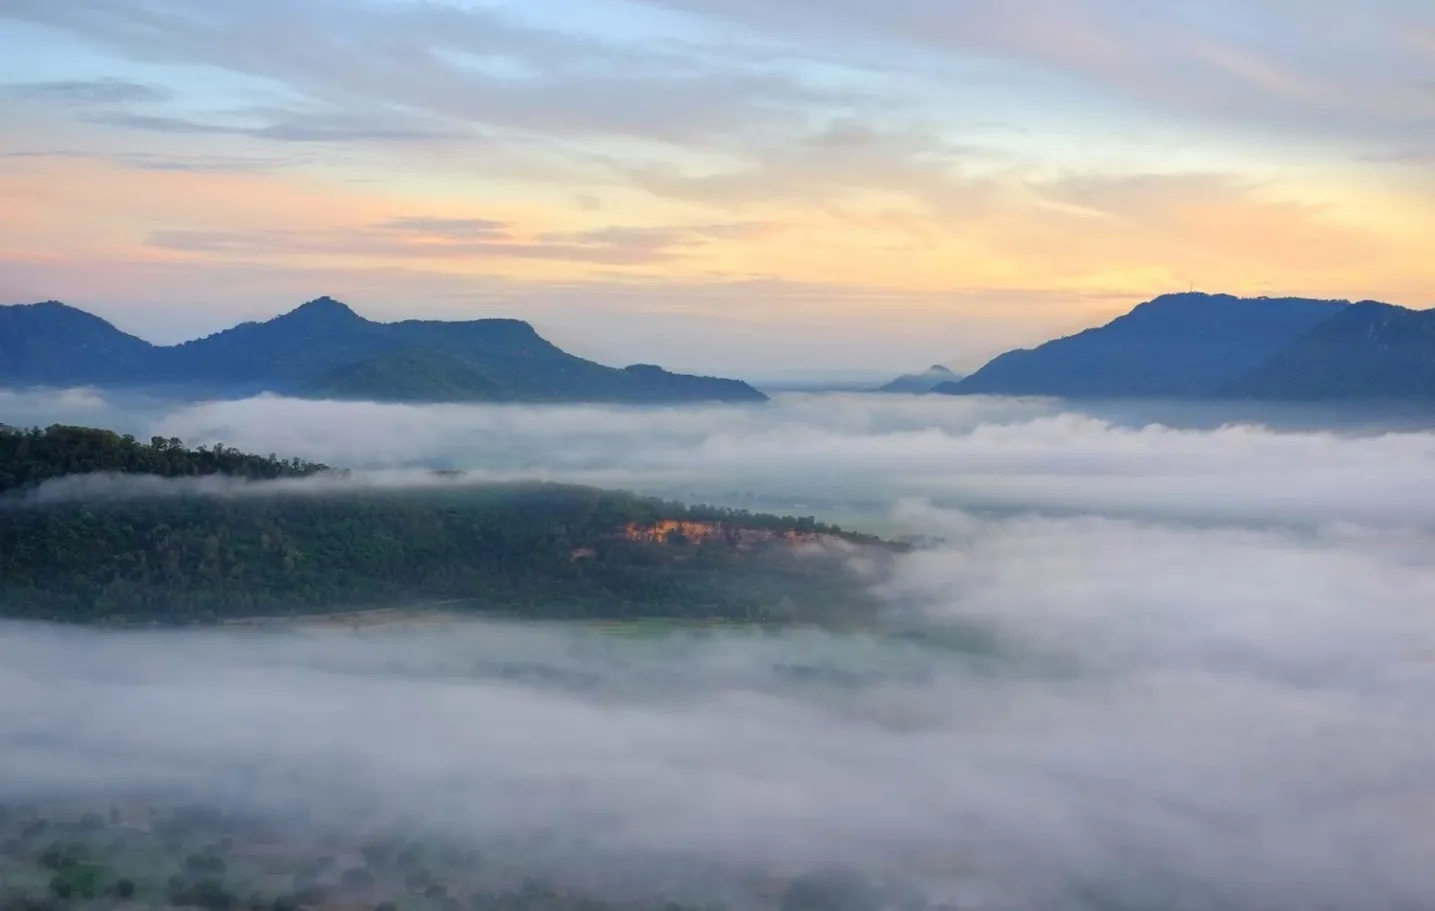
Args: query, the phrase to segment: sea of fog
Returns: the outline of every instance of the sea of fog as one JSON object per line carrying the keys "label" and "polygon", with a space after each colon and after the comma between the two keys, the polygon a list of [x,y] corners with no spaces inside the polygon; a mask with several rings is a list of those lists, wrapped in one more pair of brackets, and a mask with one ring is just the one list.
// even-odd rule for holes
{"label": "sea of fog", "polygon": [[[671,409],[374,405],[271,399],[181,405],[73,391],[0,395],[0,422],[81,424],[303,457],[361,470],[342,484],[355,488],[433,483],[415,468],[457,467],[477,478],[543,477],[830,517],[930,541],[872,583],[906,620],[917,616],[925,637],[722,630],[633,638],[580,627],[473,623],[442,629],[278,636],[224,631],[118,633],[0,626],[0,795],[173,788],[271,808],[301,802],[322,816],[484,837],[503,830],[560,833],[545,863],[583,863],[601,855],[680,865],[683,857],[788,872],[841,865],[911,876],[936,900],[969,909],[1411,909],[1435,906],[1435,432],[1412,420],[1308,412],[1222,413],[1206,408],[989,399],[792,395],[766,406]],[[102,487],[62,490],[64,497],[115,493]]]}

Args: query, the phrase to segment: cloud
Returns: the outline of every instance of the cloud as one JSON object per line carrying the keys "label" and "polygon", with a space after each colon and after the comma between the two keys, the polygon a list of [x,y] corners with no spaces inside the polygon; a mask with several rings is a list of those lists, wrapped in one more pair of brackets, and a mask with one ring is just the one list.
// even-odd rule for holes
{"label": "cloud", "polygon": [[486,219],[464,218],[442,218],[422,216],[409,216],[390,220],[377,227],[420,236],[435,236],[458,240],[471,239],[501,239],[507,237],[511,226],[504,222]]}
{"label": "cloud", "polygon": [[143,439],[175,436],[197,445],[220,443],[255,452],[279,452],[350,469],[457,468],[491,479],[535,478],[590,483],[695,499],[817,510],[923,533],[931,531],[910,515],[888,518],[897,504],[918,498],[948,509],[1139,518],[1315,528],[1332,522],[1389,523],[1435,529],[1435,509],[1410,496],[1435,463],[1435,441],[1419,414],[1390,416],[1384,425],[1360,412],[1253,405],[1245,412],[1191,404],[1078,410],[1053,401],[974,398],[782,395],[765,407],[639,408],[577,406],[385,405],[278,398],[179,405],[158,400],[113,400],[93,393],[7,393],[3,402],[11,423],[47,423],[44,414],[72,415],[80,423],[110,425]]}
{"label": "cloud", "polygon": [[1380,162],[1404,164],[1416,167],[1427,167],[1435,164],[1435,148],[1412,148],[1383,155],[1371,156],[1369,160]]}
{"label": "cloud", "polygon": [[[174,0],[84,0],[62,7],[30,0],[15,0],[2,12],[9,17],[67,31],[125,57],[183,65],[215,66],[260,79],[279,81],[336,117],[363,122],[377,113],[402,111],[434,119],[559,136],[631,136],[670,141],[708,140],[725,131],[782,118],[795,106],[848,104],[852,93],[817,88],[758,61],[703,52],[700,46],[682,54],[651,43],[607,41],[558,28],[527,26],[487,8],[446,4],[344,4],[323,0],[209,3],[201,9]],[[318,129],[277,124],[253,135],[272,139],[405,138],[358,129]],[[183,120],[125,120],[128,126],[164,130],[203,129],[206,124]]]}
{"label": "cloud", "polygon": [[970,637],[951,648],[872,635],[680,633],[654,643],[571,628],[473,623],[359,634],[103,633],[0,626],[0,794],[81,796],[98,801],[138,791],[280,815],[298,809],[345,836],[387,830],[481,844],[549,833],[524,861],[579,878],[599,864],[627,888],[672,889],[693,900],[752,900],[753,882],[838,865],[912,880],[933,903],[1027,909],[1117,906],[1292,911],[1321,903],[1379,911],[1435,901],[1423,815],[1432,798],[1429,633],[1421,619],[1435,587],[1429,539],[1304,539],[1277,533],[1136,525],[1108,520],[965,521],[961,547],[920,553],[904,571],[905,598]]}
{"label": "cloud", "polygon": [[92,115],[87,118],[90,122],[127,129],[169,134],[224,135],[298,143],[407,142],[453,140],[472,134],[442,127],[432,122],[378,112],[363,116],[338,113],[282,112],[257,110],[232,112],[228,115],[260,120],[259,125],[236,125],[167,116],[140,114],[129,112],[111,112]]}
{"label": "cloud", "polygon": [[781,226],[760,222],[733,222],[676,226],[615,226],[577,231],[551,232],[542,235],[543,240],[553,243],[573,243],[638,250],[650,250],[656,253],[673,249],[701,247],[715,241],[745,240],[776,233]]}
{"label": "cloud", "polygon": [[355,496],[378,491],[453,491],[489,486],[506,479],[502,476],[479,471],[469,472],[435,471],[416,469],[395,469],[357,472],[346,470],[329,470],[299,478],[258,480],[218,475],[175,478],[108,473],[63,476],[51,479],[13,495],[0,495],[0,509],[20,509],[76,503],[108,503],[176,498],[240,499]]}
{"label": "cloud", "polygon": [[[176,409],[157,425],[163,435],[301,455],[334,464],[364,467],[429,464],[671,492],[745,494],[811,503],[886,505],[908,497],[932,497],[953,508],[1033,509],[1262,522],[1367,521],[1397,517],[1414,524],[1435,526],[1435,513],[1407,495],[1435,462],[1435,437],[1423,432],[1352,430],[1271,429],[1258,422],[1282,419],[1280,412],[1252,413],[1248,423],[1210,429],[1200,409],[1087,415],[1049,403],[937,398],[890,402],[878,397],[835,398],[791,396],[770,407],[673,410],[440,406],[435,408],[313,403],[274,398]],[[1297,412],[1285,418],[1319,425],[1342,415]],[[631,440],[647,441],[635,453]]]}
{"label": "cloud", "polygon": [[168,101],[173,96],[168,88],[121,79],[100,79],[96,80],[70,80],[9,84],[0,87],[5,94],[27,101],[90,106],[106,106]]}
{"label": "cloud", "polygon": [[153,232],[147,241],[151,246],[176,251],[248,257],[311,255],[317,256],[464,259],[480,258],[550,260],[617,266],[633,266],[666,262],[713,241],[744,236],[771,229],[766,225],[740,223],[659,227],[621,226],[570,232],[549,232],[525,239],[507,222],[484,219],[458,219],[417,216],[393,219],[362,229],[323,232],[280,229],[243,231],[167,230]]}
{"label": "cloud", "polygon": [[752,0],[650,0],[653,4],[744,24],[794,40],[837,42],[851,51],[890,56],[903,50],[938,68],[950,54],[995,58],[1026,68],[1072,76],[1109,97],[1126,99],[1156,112],[1249,133],[1272,132],[1333,138],[1356,127],[1367,132],[1360,140],[1379,144],[1411,138],[1426,131],[1435,112],[1419,98],[1418,85],[1430,76],[1429,58],[1420,55],[1420,36],[1429,13],[1418,0],[1388,0],[1359,9],[1336,3],[1294,4],[1278,0],[1223,0],[1200,10],[1128,0],[1001,2],[990,0],[958,4],[933,4],[915,0],[851,0],[837,4],[800,1],[779,6]]}
{"label": "cloud", "polygon": [[981,162],[981,155],[973,149],[957,147],[940,136],[910,128],[867,124],[846,118],[815,129],[785,131],[751,143],[738,156],[739,166],[696,171],[665,162],[627,162],[617,165],[621,173],[639,187],[660,196],[731,208],[770,204],[775,200],[798,202],[821,208],[841,209],[842,204],[878,193],[898,197],[925,210],[946,213],[958,211],[975,220],[989,210],[994,188],[991,181],[971,175],[972,165]]}
{"label": "cloud", "polygon": [[0,152],[0,159],[61,159],[101,161],[143,171],[177,173],[205,173],[216,174],[239,173],[269,173],[294,163],[284,159],[247,156],[221,155],[190,155],[182,157],[164,154],[133,152],[105,154],[67,149],[38,150]]}

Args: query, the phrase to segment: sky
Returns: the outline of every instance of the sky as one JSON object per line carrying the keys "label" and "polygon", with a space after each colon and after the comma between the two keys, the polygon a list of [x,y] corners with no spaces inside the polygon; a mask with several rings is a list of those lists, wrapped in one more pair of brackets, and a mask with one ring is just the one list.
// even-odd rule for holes
{"label": "sky", "polygon": [[1184,289],[1435,303],[1435,5],[1422,0],[400,0],[0,0],[0,302],[64,299],[154,342],[177,342],[332,294],[371,318],[520,316],[567,349],[614,364],[654,360],[674,368],[753,376],[978,365],[992,354],[1099,323],[1158,293]]}

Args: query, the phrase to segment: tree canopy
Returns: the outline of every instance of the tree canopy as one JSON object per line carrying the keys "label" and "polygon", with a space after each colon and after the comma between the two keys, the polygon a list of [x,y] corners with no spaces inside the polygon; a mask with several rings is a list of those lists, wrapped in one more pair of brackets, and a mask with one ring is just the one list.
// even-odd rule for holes
{"label": "tree canopy", "polygon": [[686,506],[626,493],[555,484],[461,485],[414,489],[295,490],[220,494],[170,492],[126,498],[44,500],[26,496],[45,480],[91,471],[182,477],[222,474],[254,479],[302,478],[326,470],[316,463],[249,455],[221,446],[189,450],[177,439],[143,442],[103,431],[54,426],[44,431],[0,430],[0,610],[4,615],[73,622],[212,622],[228,618],[300,614],[419,601],[455,601],[473,608],[548,617],[731,619],[814,619],[866,608],[868,596],[848,579],[838,560],[799,556],[791,541],[840,536],[855,543],[878,544],[808,518],[770,516],[707,506]]}

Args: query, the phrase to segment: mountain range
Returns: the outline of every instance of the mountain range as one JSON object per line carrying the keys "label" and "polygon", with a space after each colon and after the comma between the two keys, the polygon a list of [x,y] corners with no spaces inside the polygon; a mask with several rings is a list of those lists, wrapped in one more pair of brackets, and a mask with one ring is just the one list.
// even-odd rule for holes
{"label": "mountain range", "polygon": [[369,320],[332,298],[322,297],[267,321],[245,323],[207,337],[172,346],[158,346],[123,332],[94,314],[57,302],[0,306],[0,386],[93,386],[142,389],[190,395],[247,395],[270,392],[297,396],[395,401],[482,401],[668,403],[709,401],[760,402],[767,397],[742,381],[677,374],[646,364],[617,369],[570,355],[540,336],[528,323],[507,318],[457,322],[413,320],[386,324]]}
{"label": "mountain range", "polygon": [[[602,402],[648,404],[764,401],[765,395],[742,381],[676,374],[651,365],[611,368],[564,352],[520,320],[374,322],[324,296],[267,321],[246,323],[181,345],[157,346],[122,331],[94,314],[57,302],[0,306],[0,386],[99,386],[195,396],[238,396],[268,392],[305,397],[420,402]],[[1378,401],[1435,402],[1435,310],[1418,311],[1383,303],[1186,293],[1158,296],[1103,326],[1038,346],[1002,354],[965,379],[941,366],[899,378],[881,388],[883,392],[1049,396],[1073,398],[1190,398],[1280,401]]]}
{"label": "mountain range", "polygon": [[1341,400],[1435,402],[1435,311],[1418,311],[1383,303],[1182,293],[1158,297],[1105,325],[1041,345],[1000,355],[968,377],[936,386],[933,393],[1046,396],[1074,398],[1201,398],[1307,402]]}

